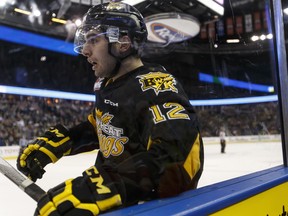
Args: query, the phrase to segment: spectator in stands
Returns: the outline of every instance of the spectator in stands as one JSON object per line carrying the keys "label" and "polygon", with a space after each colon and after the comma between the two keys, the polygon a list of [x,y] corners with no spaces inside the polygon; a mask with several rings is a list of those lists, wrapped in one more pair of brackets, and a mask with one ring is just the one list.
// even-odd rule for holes
{"label": "spectator in stands", "polygon": [[5,140],[3,139],[3,135],[1,131],[0,132],[0,146],[6,146]]}

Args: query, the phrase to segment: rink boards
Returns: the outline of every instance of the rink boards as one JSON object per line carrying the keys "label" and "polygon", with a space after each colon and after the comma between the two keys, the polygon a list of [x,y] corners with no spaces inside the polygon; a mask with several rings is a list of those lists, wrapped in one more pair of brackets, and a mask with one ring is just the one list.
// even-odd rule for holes
{"label": "rink boards", "polygon": [[[288,210],[288,168],[276,165],[272,168],[268,169],[217,183],[208,185],[193,191],[186,192],[176,197],[152,201],[139,205],[130,207],[104,214],[103,215],[123,216],[130,215],[166,215],[195,215],[199,216],[204,215],[230,215],[263,215],[267,216],[278,215],[286,215]],[[7,159],[12,158],[16,158],[20,146],[0,147],[0,154]],[[272,151],[276,146],[270,143],[269,152],[267,156],[272,157]],[[247,161],[249,156],[242,152],[240,157]],[[234,155],[231,148],[237,145],[230,145],[229,154]],[[256,155],[254,150],[252,161],[257,161]],[[213,173],[210,173],[208,178],[213,178]],[[219,175],[222,175],[221,171],[219,166]],[[261,145],[261,149],[268,148]],[[215,160],[221,159],[220,157],[216,157]],[[247,166],[247,164],[242,164],[242,166]],[[239,148],[234,150],[238,152]],[[209,173],[209,168],[207,171]]]}
{"label": "rink boards", "polygon": [[287,215],[288,207],[288,168],[283,166],[278,166],[269,169],[243,176],[229,180],[204,187],[191,191],[186,192],[176,197],[167,199],[163,199],[152,201],[139,205],[130,207],[104,214],[106,216],[118,216],[137,215],[142,216],[147,215],[151,216],[168,215],[188,215],[199,216],[206,215],[220,216],[260,215],[266,216],[279,215]]}
{"label": "rink boards", "polygon": [[18,145],[15,145],[11,146],[0,146],[0,156],[7,160],[7,159],[11,159],[16,158],[19,152],[20,147]]}

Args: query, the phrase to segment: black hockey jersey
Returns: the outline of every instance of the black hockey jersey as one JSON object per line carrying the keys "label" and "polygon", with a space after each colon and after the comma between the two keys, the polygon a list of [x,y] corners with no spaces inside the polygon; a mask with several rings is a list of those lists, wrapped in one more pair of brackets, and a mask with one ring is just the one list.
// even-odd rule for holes
{"label": "black hockey jersey", "polygon": [[119,174],[126,185],[125,194],[126,204],[134,203],[140,200],[144,200],[175,195],[190,189],[196,188],[203,169],[203,146],[201,137],[198,127],[198,121],[195,112],[181,86],[174,76],[166,72],[160,71],[151,72],[149,68],[143,66],[119,78],[113,82],[107,79],[98,79],[94,86],[96,95],[96,100],[94,117],[89,120],[93,124],[98,137],[97,148],[101,149],[98,155],[96,163],[101,163]]}

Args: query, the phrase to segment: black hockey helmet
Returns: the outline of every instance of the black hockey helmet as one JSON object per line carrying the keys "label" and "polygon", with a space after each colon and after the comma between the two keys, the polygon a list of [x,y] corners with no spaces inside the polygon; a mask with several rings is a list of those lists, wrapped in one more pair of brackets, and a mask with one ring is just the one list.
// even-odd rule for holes
{"label": "black hockey helmet", "polygon": [[134,7],[124,3],[120,2],[111,2],[97,5],[90,8],[84,16],[82,25],[78,28],[75,35],[74,48],[75,52],[81,53],[83,46],[86,41],[85,35],[90,31],[96,30],[100,32],[104,33],[110,43],[117,42],[120,36],[124,35],[128,35],[132,42],[132,46],[135,51],[139,51],[139,50],[147,39],[147,30],[144,21],[143,17],[139,11]]}

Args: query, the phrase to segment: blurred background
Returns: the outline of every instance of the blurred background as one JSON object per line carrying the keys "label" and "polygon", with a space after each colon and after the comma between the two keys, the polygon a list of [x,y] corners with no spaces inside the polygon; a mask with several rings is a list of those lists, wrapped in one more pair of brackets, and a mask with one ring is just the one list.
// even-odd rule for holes
{"label": "blurred background", "polygon": [[[151,67],[162,65],[181,82],[200,120],[205,152],[204,172],[199,185],[201,187],[282,164],[283,156],[287,166],[287,154],[284,150],[285,141],[282,136],[288,132],[283,129],[286,121],[287,105],[287,86],[283,88],[281,81],[285,82],[285,76],[280,77],[280,71],[287,71],[287,60],[286,53],[288,41],[288,0],[124,0],[123,2],[133,5],[143,14],[149,33],[148,41],[142,53],[144,62]],[[81,18],[90,6],[108,2],[103,0],[0,0],[0,155],[9,161],[15,167],[19,148],[43,132],[50,126],[60,123],[70,127],[86,119],[93,108],[94,101],[93,88],[95,80],[94,73],[85,58],[73,52],[73,43],[75,30],[81,23]],[[51,167],[47,167],[48,171],[44,178],[37,183],[46,190],[66,179],[80,174],[87,166],[95,161],[94,152],[74,157],[66,157]],[[32,215],[36,204],[7,179],[0,176],[0,190],[6,195],[0,197],[2,205],[0,215]],[[219,130],[226,132],[226,154],[220,154]],[[276,40],[278,30],[284,34],[284,40]]]}
{"label": "blurred background", "polygon": [[[278,92],[277,60],[275,48],[275,31],[272,1],[266,0],[140,0],[128,1],[122,1],[134,5],[143,15],[149,31],[149,40],[143,51],[143,60],[153,68],[161,64],[181,82],[197,112],[200,119],[202,133],[205,138],[218,137],[220,128],[224,128],[228,138],[246,136],[255,137],[281,134],[281,117],[279,113]],[[51,125],[61,122],[69,127],[85,119],[93,107],[93,87],[95,80],[94,74],[85,58],[73,52],[73,42],[75,30],[81,23],[81,18],[90,6],[110,1],[93,0],[1,0],[0,7],[0,145],[20,145],[31,139]],[[285,34],[287,34],[288,12],[288,1],[282,1],[281,19]],[[77,97],[63,98],[55,91],[77,93]],[[78,94],[92,95],[91,99],[84,99]],[[48,96],[39,94],[42,89],[49,92]],[[287,35],[285,36],[285,47],[287,47]]]}

